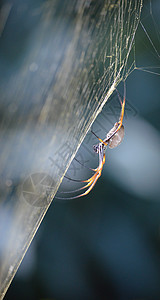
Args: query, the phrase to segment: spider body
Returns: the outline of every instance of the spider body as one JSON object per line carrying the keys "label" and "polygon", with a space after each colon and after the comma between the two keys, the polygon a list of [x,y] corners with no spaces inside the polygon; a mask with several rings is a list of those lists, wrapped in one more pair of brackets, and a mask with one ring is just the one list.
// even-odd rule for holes
{"label": "spider body", "polygon": [[106,150],[106,146],[108,145],[110,149],[111,148],[112,149],[118,146],[122,141],[124,137],[124,127],[122,124],[118,131],[117,130],[118,126],[119,126],[118,122],[116,122],[111,130],[107,133],[106,138],[103,140],[104,141],[95,145],[93,145],[93,150],[97,153],[99,153],[99,147],[101,143],[102,145],[104,150]]}

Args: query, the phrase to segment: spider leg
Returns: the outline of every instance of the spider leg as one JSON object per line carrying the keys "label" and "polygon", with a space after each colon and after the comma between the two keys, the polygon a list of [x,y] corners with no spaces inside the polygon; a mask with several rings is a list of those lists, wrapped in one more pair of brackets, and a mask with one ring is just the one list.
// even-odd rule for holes
{"label": "spider leg", "polygon": [[105,142],[101,139],[91,130],[92,134],[94,134],[98,139],[98,140],[106,146],[107,146],[107,143]]}
{"label": "spider leg", "polygon": [[85,182],[86,184],[86,182],[88,183],[84,186],[78,189],[70,191],[66,191],[66,192],[65,191],[63,192],[63,191],[59,193],[67,194],[65,193],[70,193],[71,193],[79,191],[84,189],[90,186],[95,179],[97,175],[97,173],[100,171],[98,170],[93,176],[86,180],[85,180],[79,182]]}
{"label": "spider leg", "polygon": [[96,172],[93,176],[86,180],[77,181],[80,182],[88,183],[86,185],[78,189],[70,191],[66,191],[66,192],[65,191],[63,192],[63,191],[59,193],[67,194],[65,193],[70,193],[71,193],[79,191],[84,189],[90,186],[91,184],[92,186],[92,184],[95,180],[97,176],[100,171],[100,167],[98,167]]}
{"label": "spider leg", "polygon": [[82,190],[88,187],[89,187],[85,192],[79,195],[72,197],[67,198],[65,197],[61,198],[63,197],[58,197],[56,196],[57,199],[61,199],[66,200],[64,199],[68,200],[71,199],[75,199],[85,195],[89,193],[89,192],[93,187],[97,180],[100,176],[97,175],[99,175],[99,171],[97,171],[92,177],[87,180],[88,183],[84,186],[78,189],[70,191],[64,192],[59,192],[65,194],[77,192]]}
{"label": "spider leg", "polygon": [[98,179],[101,175],[102,169],[97,173],[97,175],[94,180],[95,181],[90,182],[92,183],[88,189],[82,194],[78,195],[77,198],[87,195],[92,189],[96,183]]}
{"label": "spider leg", "polygon": [[[126,96],[126,91],[125,80],[124,83],[124,92],[123,103],[120,96],[118,90],[117,91],[118,95],[121,105],[121,112],[119,120],[119,122],[118,122],[121,128],[122,124],[124,115],[125,102]],[[120,129],[119,127],[117,131]]]}
{"label": "spider leg", "polygon": [[[92,176],[93,179],[89,182],[88,186],[90,187],[85,191],[85,192],[81,194],[76,197],[77,198],[87,195],[92,189],[101,175],[104,163],[105,163],[105,153],[103,153],[103,159],[101,156],[102,152],[101,155],[100,153],[101,161],[98,169],[94,176]],[[85,186],[86,188],[87,186],[87,185]]]}
{"label": "spider leg", "polygon": [[81,165],[86,168],[90,170],[95,171],[95,169],[93,169],[85,165],[81,162],[75,157],[73,158]]}
{"label": "spider leg", "polygon": [[65,192],[61,192],[63,193],[67,193],[76,192],[84,189],[88,187],[88,189],[83,193],[79,195],[72,197],[67,197],[69,198],[63,197],[55,197],[58,199],[62,200],[66,200],[75,199],[86,195],[91,191],[98,179],[101,175],[101,174],[103,167],[103,166],[105,162],[105,153],[103,153],[103,149],[100,153],[99,151],[99,167],[98,167],[96,172],[92,177],[87,180],[81,182],[88,182],[87,184],[79,189],[73,191]]}
{"label": "spider leg", "polygon": [[[74,179],[66,175],[64,175],[64,179],[65,178],[72,181],[77,182],[89,182],[90,180],[90,178],[86,180],[76,179]],[[97,171],[99,167],[98,167],[95,169],[88,168],[91,170],[95,172],[97,172]],[[91,178],[96,175],[94,174]]]}

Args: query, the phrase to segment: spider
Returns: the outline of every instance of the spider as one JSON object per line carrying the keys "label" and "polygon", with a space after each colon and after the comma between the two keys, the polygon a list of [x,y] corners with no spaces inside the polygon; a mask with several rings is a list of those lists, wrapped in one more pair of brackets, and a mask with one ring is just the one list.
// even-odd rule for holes
{"label": "spider", "polygon": [[123,101],[122,101],[119,93],[117,89],[116,89],[121,106],[121,111],[119,119],[119,121],[115,123],[113,127],[107,134],[105,139],[103,140],[96,135],[91,129],[91,131],[97,138],[99,140],[99,144],[93,145],[93,149],[99,156],[99,164],[97,168],[96,169],[88,168],[94,172],[94,175],[89,178],[90,179],[84,180],[80,180],[72,179],[66,176],[65,177],[73,181],[87,183],[87,184],[80,188],[76,190],[68,192],[61,192],[64,193],[68,193],[82,191],[80,190],[86,189],[86,191],[76,196],[71,197],[67,198],[66,197],[60,198],[62,197],[55,197],[58,199],[66,200],[79,198],[80,197],[87,195],[92,189],[101,175],[103,167],[105,163],[105,152],[108,145],[110,149],[117,147],[122,141],[124,137],[124,127],[122,123],[123,122],[125,106],[126,90],[125,85],[125,81],[124,84],[124,92]]}

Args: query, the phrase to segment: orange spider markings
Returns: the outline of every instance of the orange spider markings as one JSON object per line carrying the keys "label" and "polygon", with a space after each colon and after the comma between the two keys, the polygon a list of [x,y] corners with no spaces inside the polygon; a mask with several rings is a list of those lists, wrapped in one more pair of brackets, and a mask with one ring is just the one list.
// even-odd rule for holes
{"label": "orange spider markings", "polygon": [[[115,148],[116,147],[121,143],[124,136],[124,129],[123,122],[125,107],[125,93],[126,95],[125,86],[125,81],[124,84],[124,92],[123,103],[118,92],[117,90],[119,100],[121,105],[121,111],[119,119],[119,121],[115,123],[111,130],[107,133],[106,138],[103,140],[98,137],[94,132],[92,132],[98,139],[101,142],[98,144],[93,146],[94,151],[98,154],[99,154],[99,166],[95,169],[91,169],[96,173],[88,179],[86,180],[72,180],[75,181],[87,183],[86,185],[76,190],[70,192],[75,192],[80,191],[87,188],[87,190],[83,193],[73,197],[67,197],[69,198],[63,197],[64,198],[58,197],[55,198],[63,200],[68,199],[74,199],[87,195],[92,189],[101,175],[103,167],[105,163],[105,152],[107,145],[111,148]],[[66,193],[70,193],[68,192],[63,192]]]}
{"label": "orange spider markings", "polygon": [[[101,175],[102,170],[103,168],[104,163],[105,165],[105,152],[103,156],[103,160],[102,162],[97,169],[96,173],[90,178],[87,180],[81,182],[89,182],[88,184],[78,190],[86,189],[85,188],[89,187],[85,192],[79,195],[74,197],[74,198],[76,197],[77,198],[87,195],[91,190],[94,186],[98,179]],[[73,200],[73,197],[72,198]]]}

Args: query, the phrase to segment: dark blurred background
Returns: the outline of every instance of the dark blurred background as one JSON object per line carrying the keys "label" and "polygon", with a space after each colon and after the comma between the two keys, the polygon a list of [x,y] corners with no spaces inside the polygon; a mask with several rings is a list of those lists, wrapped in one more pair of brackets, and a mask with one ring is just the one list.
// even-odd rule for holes
{"label": "dark blurred background", "polygon": [[[75,299],[94,300],[98,299],[139,300],[152,299],[156,300],[160,299],[160,189],[160,158],[159,154],[160,148],[159,122],[160,108],[159,94],[160,72],[160,58],[149,40],[141,26],[139,26],[132,55],[137,67],[143,67],[147,71],[136,70],[127,77],[126,85],[128,105],[124,122],[125,128],[125,138],[122,144],[116,149],[108,150],[106,154],[107,159],[101,177],[92,191],[85,197],[70,201],[58,201],[53,202],[16,275],[4,299],[52,299],[56,300]],[[157,51],[160,49],[160,25],[159,21],[160,9],[160,4],[158,0],[145,1],[141,19]],[[0,61],[5,61],[5,56],[10,57],[13,69],[24,59],[18,53],[13,40],[12,46],[2,44]],[[90,168],[97,165],[97,157],[85,152],[88,146],[87,137],[78,154]],[[20,30],[17,38],[21,40],[21,47],[25,48],[26,39],[36,24],[24,22],[24,31]],[[69,175],[79,178],[86,178],[85,169],[76,162],[76,170],[72,163]],[[105,136],[103,129],[103,116],[100,116],[93,128],[101,137]],[[0,72],[3,80],[7,83],[7,75],[2,68]],[[117,88],[123,97],[123,83]],[[107,114],[111,100],[105,107],[103,112]],[[30,2],[30,7],[36,6],[39,1]],[[33,71],[38,67],[34,64],[30,67]],[[118,106],[115,113],[118,117],[120,107]],[[10,21],[14,21],[14,9]],[[19,26],[23,26],[23,15]],[[114,114],[112,122],[117,122]],[[108,130],[111,126],[107,117],[108,125]],[[8,33],[12,40],[12,32]],[[78,188],[74,184],[71,188]],[[93,143],[97,141],[94,137]],[[62,188],[66,185],[64,181]]]}

